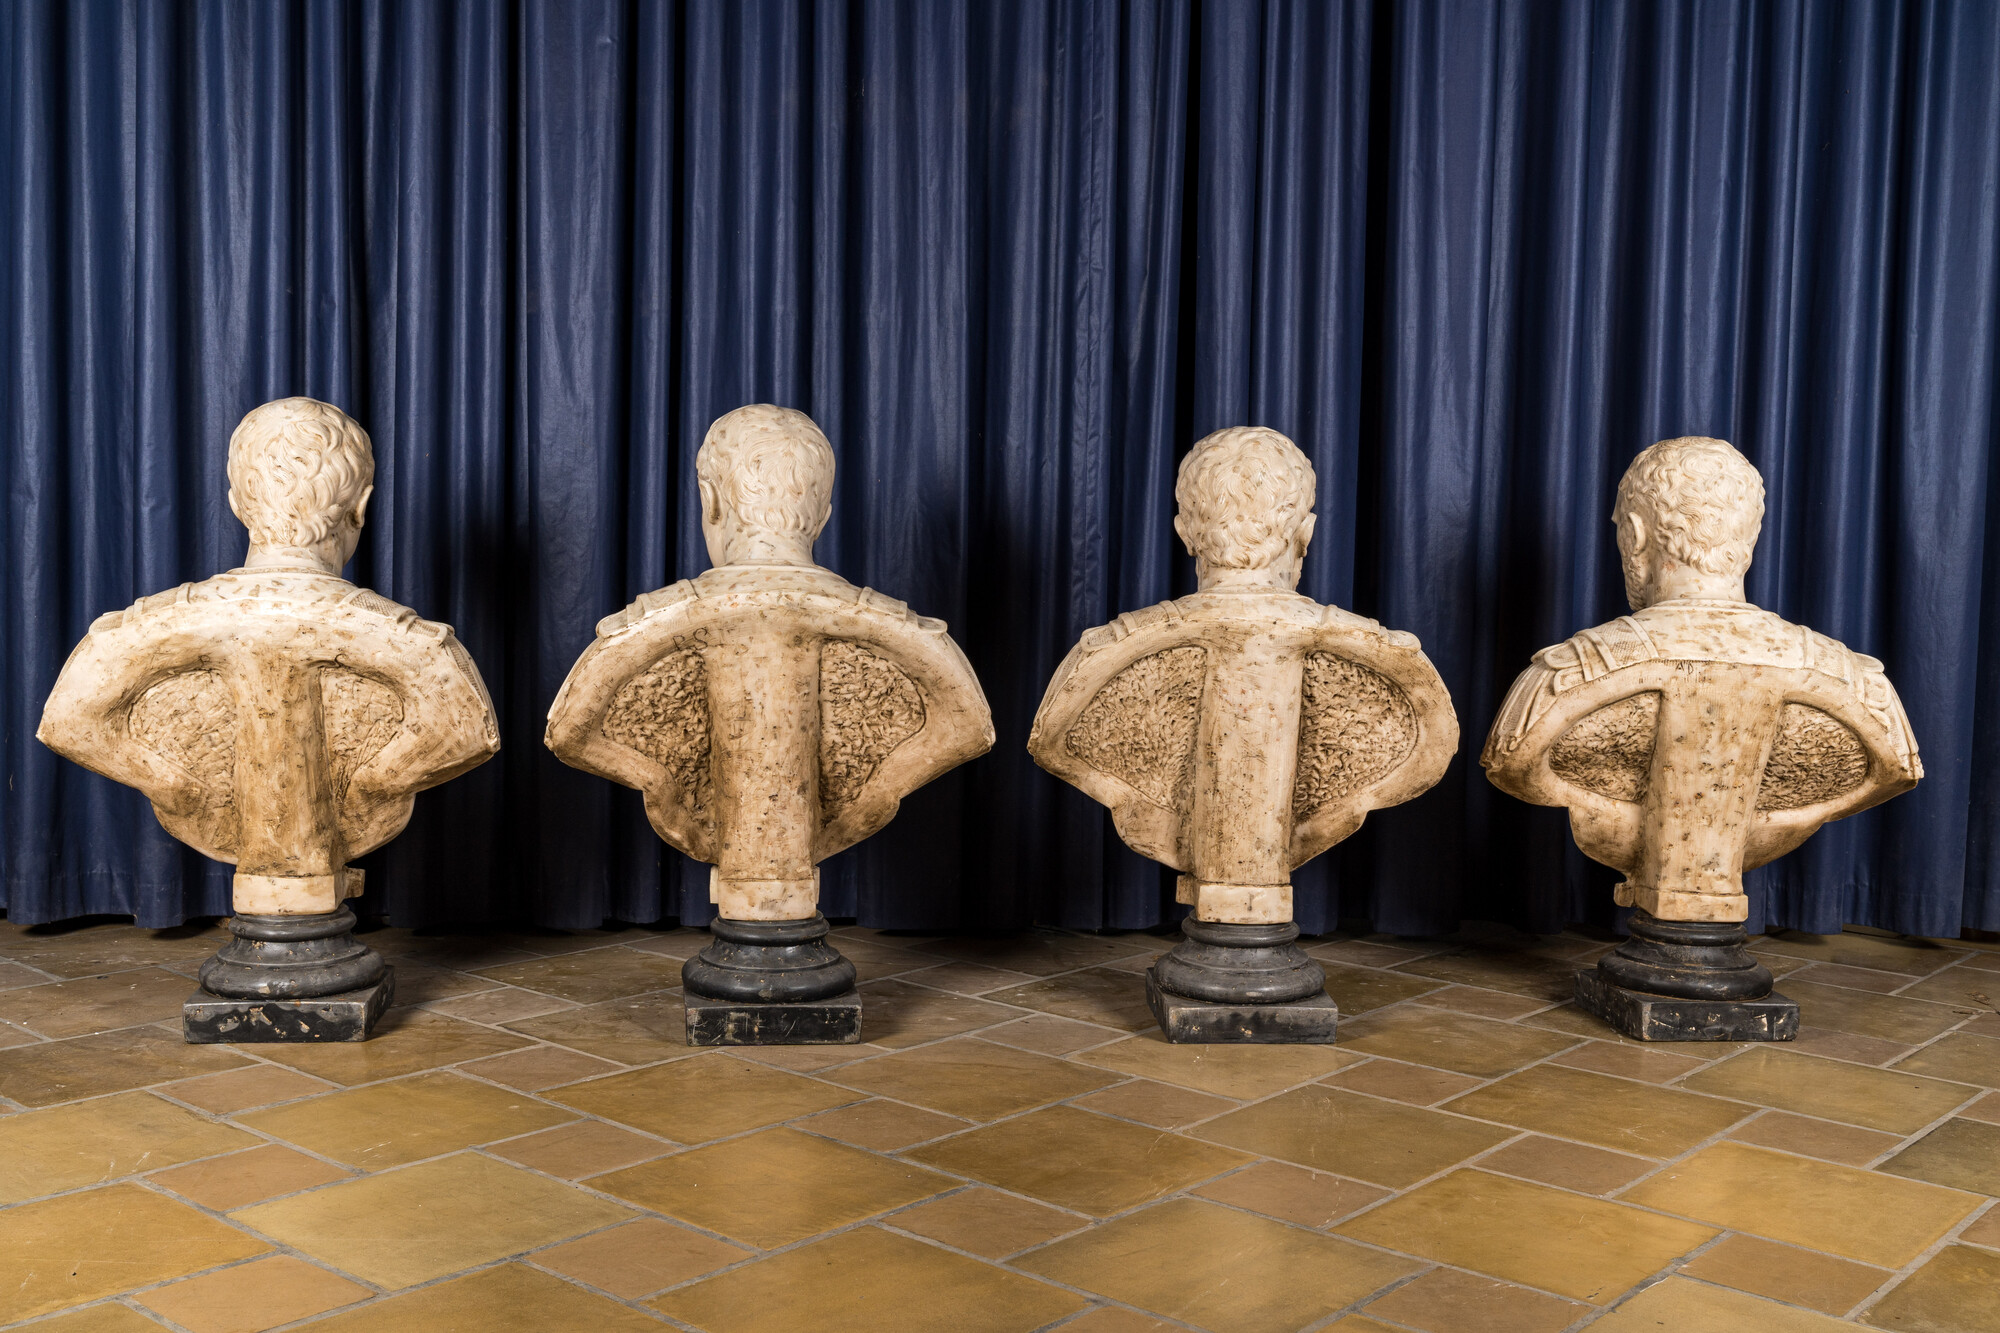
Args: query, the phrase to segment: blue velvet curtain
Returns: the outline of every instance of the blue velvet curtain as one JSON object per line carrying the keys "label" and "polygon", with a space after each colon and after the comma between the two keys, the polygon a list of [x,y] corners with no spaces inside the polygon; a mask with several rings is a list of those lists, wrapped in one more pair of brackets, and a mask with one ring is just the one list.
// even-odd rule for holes
{"label": "blue velvet curtain", "polygon": [[749,400],[807,409],[835,442],[840,474],[823,563],[949,621],[986,684],[1000,739],[994,752],[912,798],[891,828],[826,866],[826,910],[886,927],[1149,926],[1174,915],[1166,876],[1119,845],[1100,809],[1031,765],[1022,743],[1048,673],[1084,629],[1192,586],[1170,528],[1176,459],[1212,428],[1260,422],[1291,433],[1319,469],[1320,521],[1302,589],[1418,633],[1452,689],[1466,744],[1441,785],[1300,873],[1300,919],[1426,934],[1478,917],[1548,928],[1610,914],[1608,876],[1570,848],[1562,818],[1491,791],[1473,759],[1505,687],[1534,650],[1623,609],[1608,507],[1624,463],[1654,438],[1699,432],[1733,439],[1766,474],[1770,503],[1751,596],[1887,661],[1923,745],[1927,781],[1752,877],[1757,924],[1829,929],[1847,920],[1940,936],[2000,923],[2000,506],[1994,473],[2000,257],[2000,7],[1986,1],[1586,3],[1557,0],[563,0],[559,3],[10,3],[0,7],[0,560],[0,889],[14,921],[127,911],[152,926],[227,910],[227,872],[173,843],[134,794],[59,760],[32,739],[43,696],[92,616],[238,562],[244,535],[224,506],[226,434],[249,406],[299,392],[339,403],[373,432],[379,485],[354,576],[460,632],[493,689],[506,748],[492,764],[421,798],[410,830],[369,861],[371,906],[402,925],[513,919],[568,926],[706,916],[705,877],[653,838],[634,794],[562,767],[540,745],[545,707],[601,614],[703,565],[690,470],[707,422]]}

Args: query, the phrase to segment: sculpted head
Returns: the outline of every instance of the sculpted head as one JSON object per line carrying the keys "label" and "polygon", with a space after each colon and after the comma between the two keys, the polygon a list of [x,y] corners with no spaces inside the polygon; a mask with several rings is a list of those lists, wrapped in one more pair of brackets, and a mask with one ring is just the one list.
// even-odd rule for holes
{"label": "sculpted head", "polygon": [[1639,454],[1620,481],[1613,516],[1629,602],[1636,611],[1664,600],[1687,598],[1744,601],[1744,580],[1761,527],[1765,490],[1758,470],[1728,442],[1706,437],[1682,437],[1660,441]]}
{"label": "sculpted head", "polygon": [[1181,462],[1175,492],[1178,508],[1174,526],[1190,553],[1196,557],[1200,589],[1232,587],[1295,589],[1315,524],[1316,475],[1308,459],[1289,438],[1277,431],[1259,426],[1222,429],[1201,439]]}
{"label": "sculpted head", "polygon": [[750,404],[723,415],[712,424],[695,458],[704,536],[712,564],[812,564],[812,546],[829,519],[835,459],[825,435],[803,411],[767,404]]}
{"label": "sculpted head", "polygon": [[337,407],[310,398],[296,397],[269,402],[247,413],[230,437],[227,467],[230,509],[249,529],[251,548],[247,565],[309,562],[337,574],[354,552],[373,488],[374,465],[369,435]]}

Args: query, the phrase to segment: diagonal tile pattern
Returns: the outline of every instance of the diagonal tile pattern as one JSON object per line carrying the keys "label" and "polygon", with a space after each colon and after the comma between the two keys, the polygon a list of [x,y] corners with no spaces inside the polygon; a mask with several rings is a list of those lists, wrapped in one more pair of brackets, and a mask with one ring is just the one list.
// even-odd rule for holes
{"label": "diagonal tile pattern", "polygon": [[1571,979],[1607,942],[1478,928],[1448,940],[1331,937],[1309,943],[1348,1019],[1335,1047],[1169,1046],[1144,1017],[1140,973],[1171,940],[1148,934],[955,938],[836,928],[864,975],[864,1045],[724,1051],[685,1048],[677,970],[706,934],[636,928],[475,936],[371,932],[412,981],[376,1041],[337,1047],[187,1047],[174,1020],[194,967],[220,942],[216,926],[154,932],[108,922],[23,930],[0,926],[0,1320],[54,1333],[256,1333],[279,1326],[329,1333],[695,1328],[1130,1333],[1174,1329],[1453,1333],[2000,1329],[2000,979],[2000,947],[1863,932],[1755,941],[1805,1011],[1796,1045],[1648,1045],[1627,1041],[1569,1003]]}

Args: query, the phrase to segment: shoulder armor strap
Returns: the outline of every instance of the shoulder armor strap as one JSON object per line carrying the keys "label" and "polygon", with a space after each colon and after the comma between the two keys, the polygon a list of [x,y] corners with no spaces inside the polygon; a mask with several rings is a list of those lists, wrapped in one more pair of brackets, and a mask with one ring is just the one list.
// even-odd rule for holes
{"label": "shoulder armor strap", "polygon": [[681,580],[665,587],[642,594],[626,607],[603,618],[597,624],[595,633],[600,638],[607,637],[664,610],[699,597],[692,580]]}

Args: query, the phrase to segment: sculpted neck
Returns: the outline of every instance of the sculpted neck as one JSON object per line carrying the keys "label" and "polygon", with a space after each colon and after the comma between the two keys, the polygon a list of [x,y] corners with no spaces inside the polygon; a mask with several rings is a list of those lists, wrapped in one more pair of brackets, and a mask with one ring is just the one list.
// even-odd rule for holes
{"label": "sculpted neck", "polygon": [[249,569],[308,566],[338,578],[345,562],[342,540],[337,536],[310,547],[303,547],[251,544],[241,568]]}
{"label": "sculpted neck", "polygon": [[1198,592],[1238,591],[1253,592],[1294,592],[1301,574],[1298,562],[1282,562],[1277,565],[1251,569],[1213,567],[1204,560],[1197,560]]}
{"label": "sculpted neck", "polygon": [[1683,600],[1701,600],[1747,602],[1744,574],[1711,574],[1685,565],[1669,565],[1653,570],[1635,610],[1663,602]]}
{"label": "sculpted neck", "polygon": [[743,565],[813,566],[813,539],[805,534],[738,531],[726,535],[720,553],[712,552],[717,567]]}

